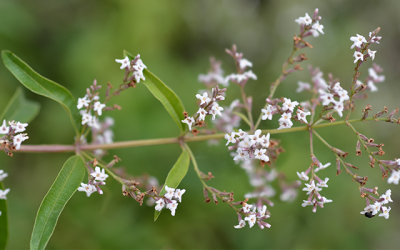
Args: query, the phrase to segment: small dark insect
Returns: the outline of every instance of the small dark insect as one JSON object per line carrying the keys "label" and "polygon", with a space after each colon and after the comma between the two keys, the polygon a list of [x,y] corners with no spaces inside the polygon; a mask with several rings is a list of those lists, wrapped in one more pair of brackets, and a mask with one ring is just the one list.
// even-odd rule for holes
{"label": "small dark insect", "polygon": [[366,212],[364,215],[366,216],[364,217],[371,218],[375,216],[376,215],[372,215],[372,214],[371,210],[370,212]]}

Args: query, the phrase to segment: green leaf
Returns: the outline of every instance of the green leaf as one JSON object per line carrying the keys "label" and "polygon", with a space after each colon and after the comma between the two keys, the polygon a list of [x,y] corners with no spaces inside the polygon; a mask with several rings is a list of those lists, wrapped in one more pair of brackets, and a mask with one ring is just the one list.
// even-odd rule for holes
{"label": "green leaf", "polygon": [[[180,129],[181,133],[185,132],[185,127],[181,120],[184,120],[184,114],[183,116],[184,109],[183,105],[181,101],[174,91],[172,90],[156,76],[148,70],[144,68],[143,73],[146,79],[143,83],[150,91],[162,104],[171,116]],[[135,58],[128,52],[124,50],[124,56],[128,56],[132,60]]]}
{"label": "green leaf", "polygon": [[42,249],[44,250],[56,226],[59,217],[66,204],[80,185],[85,175],[85,169],[84,162],[81,157],[76,155],[69,158],[65,163],[53,184],[44,198],[41,204],[37,214],[31,238],[30,247],[31,250]]}
{"label": "green leaf", "polygon": [[81,117],[78,110],[76,106],[77,104],[74,98],[70,92],[63,86],[40,75],[36,72],[28,65],[14,54],[12,52],[4,50],[2,53],[2,58],[5,65],[16,78],[27,88],[33,92],[40,95],[47,97],[56,101],[61,104],[71,118],[72,124],[78,136],[81,125]]}
{"label": "green leaf", "polygon": [[[161,196],[166,193],[165,190],[165,186],[167,186],[171,188],[177,188],[182,179],[184,178],[187,173],[190,161],[190,157],[189,154],[185,148],[183,148],[183,151],[178,159],[170,171],[167,177],[164,185],[159,195]],[[159,216],[161,212],[156,210],[155,213],[154,217],[154,221],[156,221]]]}
{"label": "green leaf", "polygon": [[14,121],[19,121],[23,123],[28,123],[34,119],[38,113],[40,109],[40,105],[38,102],[32,101],[25,99],[22,89],[19,87],[10,100],[7,105],[3,112],[0,116],[0,123],[5,119],[9,121],[16,120]]}
{"label": "green leaf", "polygon": [[[7,200],[0,199],[0,209],[1,213],[0,220],[0,250],[1,250],[5,249],[7,244],[8,238],[8,221],[7,204]],[[4,186],[2,182],[0,182],[0,189],[3,190],[4,190]]]}

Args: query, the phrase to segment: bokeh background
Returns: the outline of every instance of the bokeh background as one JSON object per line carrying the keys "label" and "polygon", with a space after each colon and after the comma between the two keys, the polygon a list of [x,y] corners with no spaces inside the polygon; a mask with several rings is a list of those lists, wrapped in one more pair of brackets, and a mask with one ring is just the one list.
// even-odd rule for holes
{"label": "bokeh background", "polygon": [[[189,113],[196,110],[195,93],[203,87],[197,80],[198,73],[206,73],[209,67],[209,57],[213,56],[222,61],[226,75],[234,71],[234,65],[224,50],[234,44],[254,64],[253,71],[259,78],[246,86],[248,93],[254,97],[254,115],[262,107],[269,92],[269,84],[279,75],[282,63],[291,53],[293,35],[300,31],[294,19],[319,8],[325,35],[307,40],[315,47],[305,51],[310,59],[301,65],[306,69],[308,64],[320,67],[326,77],[329,72],[340,79],[343,87],[349,88],[354,68],[350,38],[357,33],[367,36],[368,32],[380,26],[382,39],[380,45],[373,45],[372,50],[378,50],[375,61],[385,69],[386,81],[378,86],[379,92],[370,94],[368,100],[358,102],[359,108],[371,103],[375,112],[386,106],[391,110],[399,106],[398,61],[400,53],[400,1],[333,0],[329,1],[233,1],[185,1],[181,0],[153,1],[98,1],[0,0],[0,49],[10,49],[41,74],[67,87],[76,98],[81,97],[95,78],[103,86],[109,81],[117,86],[121,81],[123,73],[113,59],[122,57],[123,48],[134,54],[140,54],[147,67],[173,89],[180,97]],[[400,189],[381,180],[380,170],[368,167],[366,156],[355,158],[356,137],[346,126],[319,129],[320,134],[333,145],[350,152],[349,161],[360,168],[358,173],[369,177],[368,187],[379,186],[380,193],[391,187],[393,203],[389,221],[379,217],[368,219],[359,214],[366,204],[359,196],[357,187],[344,172],[336,177],[335,167],[329,167],[322,175],[330,178],[329,187],[322,192],[334,202],[313,214],[310,207],[304,208],[300,206],[306,195],[302,191],[293,203],[280,202],[279,195],[273,199],[275,206],[270,208],[272,229],[261,230],[257,227],[236,230],[237,216],[228,205],[204,204],[201,184],[191,168],[179,187],[187,189],[175,217],[164,211],[157,222],[153,222],[154,207],[141,206],[133,200],[121,195],[121,188],[115,181],[109,180],[102,196],[94,194],[88,199],[84,193],[76,193],[69,202],[61,216],[53,236],[48,245],[48,249],[231,249],[235,248],[258,249],[395,249],[399,247]],[[70,154],[16,154],[12,158],[0,153],[0,167],[10,174],[4,183],[11,191],[8,196],[10,228],[9,249],[24,249],[29,247],[30,236],[38,207],[61,167]],[[135,88],[125,92],[116,101],[124,110],[108,114],[115,119],[115,141],[169,137],[178,135],[178,129],[163,107],[142,84]],[[208,184],[220,189],[233,190],[238,199],[251,189],[244,171],[234,163],[222,141],[217,147],[202,143],[190,143],[203,173],[210,171],[217,177]],[[27,98],[41,103],[41,112],[27,129],[30,137],[26,144],[73,144],[74,133],[66,114],[59,104],[25,90]],[[181,151],[178,145],[162,145],[111,151],[109,156],[116,154],[123,160],[120,164],[132,175],[150,174],[163,181]],[[304,171],[310,163],[307,136],[304,132],[276,135],[286,150],[277,163],[289,180],[297,180],[296,171]],[[383,123],[354,124],[359,131],[385,145],[385,160],[399,157],[399,126]],[[309,72],[305,70],[288,77],[276,94],[300,101],[309,98],[306,93],[296,94],[297,81],[310,81]],[[2,64],[0,68],[0,109],[5,105],[20,84]],[[322,162],[334,162],[335,158],[322,144],[315,140],[315,153]],[[232,85],[227,92],[227,104],[238,97],[238,89]],[[367,76],[367,68],[373,64],[369,61],[362,65],[360,80]],[[262,122],[261,129],[278,127],[276,120],[270,123]]]}

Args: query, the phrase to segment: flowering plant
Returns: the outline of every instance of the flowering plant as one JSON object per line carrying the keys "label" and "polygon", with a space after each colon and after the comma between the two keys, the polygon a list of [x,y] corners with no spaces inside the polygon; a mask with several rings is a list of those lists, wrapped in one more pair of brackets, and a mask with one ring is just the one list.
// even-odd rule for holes
{"label": "flowering plant", "polygon": [[[296,92],[309,91],[309,100],[303,101],[275,96],[276,90],[289,75],[301,70],[300,63],[307,60],[306,54],[297,52],[313,46],[305,39],[325,34],[316,9],[311,18],[308,14],[295,20],[300,25],[300,34],[293,37],[293,51],[282,67],[282,73],[272,84],[264,108],[253,110],[253,99],[245,90],[247,83],[256,82],[257,76],[250,68],[254,65],[238,51],[236,45],[226,51],[236,65],[236,72],[225,76],[220,62],[211,57],[211,70],[206,74],[201,74],[198,79],[207,88],[196,94],[198,110],[185,110],[180,98],[164,83],[151,72],[140,57],[124,51],[124,58],[115,60],[124,72],[122,82],[116,89],[111,83],[107,83],[104,98],[99,90],[103,87],[94,80],[83,96],[76,101],[68,89],[41,76],[10,51],[2,51],[3,63],[25,87],[35,93],[50,98],[61,104],[71,119],[76,135],[74,145],[20,145],[29,138],[25,132],[29,121],[33,119],[39,108],[37,104],[24,99],[19,89],[0,118],[3,122],[0,128],[2,148],[10,157],[16,152],[74,152],[61,169],[59,174],[42,202],[37,215],[31,241],[31,249],[44,249],[52,234],[63,208],[76,191],[85,192],[88,198],[95,193],[102,194],[109,177],[121,184],[123,196],[134,198],[141,206],[144,202],[155,207],[155,221],[164,209],[168,209],[172,216],[176,216],[178,204],[184,206],[182,195],[187,191],[178,185],[186,174],[191,163],[202,185],[205,202],[217,204],[221,201],[233,209],[238,221],[234,228],[252,227],[256,225],[261,229],[272,227],[266,220],[272,215],[268,208],[275,205],[271,199],[276,192],[270,184],[276,179],[279,183],[281,201],[293,201],[296,197],[298,188],[305,182],[302,190],[306,192],[302,206],[311,206],[313,212],[333,201],[319,194],[328,186],[329,177],[323,178],[320,171],[332,165],[314,155],[314,138],[318,138],[336,158],[336,170],[337,176],[344,170],[355,183],[366,204],[360,213],[369,218],[378,215],[387,219],[392,208],[386,204],[392,202],[390,189],[380,196],[377,187],[367,187],[368,178],[353,171],[359,168],[344,160],[349,153],[331,145],[316,130],[320,128],[346,124],[355,137],[356,155],[361,156],[364,149],[371,167],[379,166],[383,178],[387,178],[388,183],[398,184],[400,173],[400,159],[381,160],[380,156],[384,155],[383,146],[357,131],[352,124],[357,122],[382,121],[396,124],[400,123],[395,117],[399,109],[389,112],[387,107],[374,114],[370,105],[365,107],[361,116],[353,119],[356,100],[367,97],[366,92],[377,92],[377,84],[385,80],[380,67],[376,64],[369,68],[366,80],[360,81],[360,68],[364,62],[375,59],[376,52],[369,48],[380,43],[379,28],[370,32],[367,38],[359,34],[351,37],[355,68],[350,87],[329,75],[328,81],[319,69],[310,66],[311,84],[299,81]],[[180,132],[175,138],[114,142],[113,133],[114,120],[110,117],[104,117],[106,112],[121,109],[119,105],[109,103],[122,93],[143,84],[164,107],[176,124]],[[235,162],[245,170],[254,189],[250,191],[242,198],[235,197],[233,191],[221,191],[212,186],[214,174],[202,172],[188,142],[220,140],[224,138]],[[117,167],[121,159],[117,156],[107,158],[107,150],[137,146],[166,144],[175,143],[181,146],[182,152],[166,177],[163,185],[159,185],[158,180],[151,176],[130,177]],[[274,134],[305,131],[308,135],[310,148],[310,163],[301,163],[297,174],[300,180],[287,182],[277,163],[277,159],[284,150]],[[228,105],[224,103],[227,89],[235,85],[240,89],[240,98]],[[10,189],[0,188],[0,202],[1,219],[6,220],[7,213],[5,201]],[[16,105],[22,105],[31,112],[11,112]],[[259,128],[262,123],[269,123],[274,129],[263,130]],[[0,232],[5,236],[7,223],[3,223]],[[0,182],[8,176],[0,169]],[[280,115],[278,122],[272,119]]]}

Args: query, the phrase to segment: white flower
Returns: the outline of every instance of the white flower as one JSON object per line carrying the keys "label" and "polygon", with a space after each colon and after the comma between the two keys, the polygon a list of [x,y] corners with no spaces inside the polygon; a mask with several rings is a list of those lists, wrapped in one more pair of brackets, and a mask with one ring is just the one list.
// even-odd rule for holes
{"label": "white flower", "polygon": [[303,191],[307,191],[307,195],[308,195],[316,188],[315,186],[314,179],[313,181],[312,179],[311,184],[309,184],[305,183],[306,187],[301,190]]}
{"label": "white flower", "polygon": [[260,137],[261,142],[260,143],[262,147],[268,148],[270,144],[269,139],[270,139],[270,135],[269,133],[266,135],[262,135],[261,139]]}
{"label": "white flower", "polygon": [[116,59],[114,60],[118,63],[121,63],[122,64],[120,68],[121,69],[123,69],[127,67],[129,68],[130,66],[130,61],[127,55],[124,59]]}
{"label": "white flower", "polygon": [[3,123],[1,127],[0,128],[0,134],[7,134],[9,131],[10,127],[6,126],[6,120],[3,120]]}
{"label": "white flower", "polygon": [[190,131],[191,131],[191,127],[192,125],[195,121],[193,117],[188,117],[186,118],[180,122],[185,123],[188,125]]}
{"label": "white flower", "polygon": [[375,53],[378,51],[371,51],[370,49],[366,50],[368,51],[368,55],[372,58],[373,61],[375,57]]}
{"label": "white flower", "polygon": [[22,132],[26,130],[25,128],[28,126],[28,123],[22,123],[18,121],[16,124],[11,125],[11,126],[15,131],[13,132],[17,133]]}
{"label": "white flower", "polygon": [[313,202],[312,202],[308,200],[303,200],[302,207],[305,207],[309,205],[313,205]]}
{"label": "white flower", "polygon": [[248,216],[244,219],[248,221],[250,229],[252,227],[253,227],[256,222],[256,215],[254,214],[252,214]]}
{"label": "white flower", "polygon": [[244,74],[247,78],[248,79],[253,78],[251,79],[257,80],[257,76],[251,71],[253,70],[248,70],[250,71],[244,72]]}
{"label": "white flower", "polygon": [[311,88],[311,87],[309,83],[305,83],[300,81],[298,83],[299,86],[296,91],[298,93],[302,92],[304,90],[310,90]]}
{"label": "white flower", "polygon": [[260,110],[264,113],[262,117],[262,120],[266,120],[267,119],[272,120],[273,115],[272,112],[276,109],[273,106],[269,105],[265,108],[267,109],[262,109]]}
{"label": "white flower", "polygon": [[367,83],[368,88],[372,91],[370,92],[376,92],[378,89],[374,83],[373,81],[369,80]]}
{"label": "white flower", "polygon": [[175,189],[174,188],[170,188],[167,186],[165,186],[165,188],[166,194],[165,192],[164,197],[171,200],[174,196],[175,192]]}
{"label": "white flower", "polygon": [[312,19],[311,18],[308,14],[307,12],[305,15],[305,17],[300,17],[294,21],[296,22],[300,25],[304,24],[305,25],[310,25],[312,23]]}
{"label": "white flower", "polygon": [[141,79],[142,80],[145,81],[145,78],[142,71],[134,71],[133,74],[134,77],[136,82],[139,83]]}
{"label": "white flower", "polygon": [[302,180],[304,181],[308,181],[309,179],[309,177],[304,173],[306,172],[300,172],[302,173],[297,172],[298,177]]}
{"label": "white flower", "polygon": [[104,139],[104,143],[108,144],[113,143],[113,137],[114,135],[112,130],[108,129],[104,131],[103,134]]}
{"label": "white flower", "polygon": [[234,226],[234,228],[238,229],[243,228],[246,224],[244,220],[241,220],[238,225]]}
{"label": "white flower", "polygon": [[314,29],[318,31],[319,33],[324,34],[323,30],[324,26],[318,23],[320,22],[318,21],[312,25],[312,29]]}
{"label": "white flower", "polygon": [[78,98],[78,101],[77,108],[80,109],[83,107],[88,107],[90,102],[90,100],[88,100],[88,96],[86,95],[82,98]]}
{"label": "white flower", "polygon": [[226,145],[228,145],[230,143],[236,143],[236,141],[235,137],[236,133],[235,132],[231,132],[231,135],[227,134],[225,134],[225,138],[227,141]]}
{"label": "white flower", "polygon": [[334,101],[334,109],[338,114],[341,118],[343,116],[342,112],[344,108],[343,105],[343,103],[341,102]]}
{"label": "white flower", "polygon": [[394,202],[393,201],[391,198],[391,191],[392,190],[388,189],[385,194],[384,194],[379,198],[383,198],[384,200],[383,199],[382,204],[386,204],[390,202]]}
{"label": "white flower", "polygon": [[82,111],[82,125],[84,125],[91,122],[93,118],[92,117],[89,113],[84,112],[84,114]]}
{"label": "white flower", "polygon": [[215,116],[218,115],[222,116],[221,110],[222,112],[223,108],[218,105],[218,103],[214,102],[213,105],[212,109],[210,110],[210,114],[211,113],[213,117],[212,116],[212,120],[215,120]]}
{"label": "white flower", "polygon": [[322,72],[318,72],[315,76],[312,77],[312,81],[318,86],[318,89],[321,89],[325,90],[329,87],[328,86],[325,80],[322,78],[323,74]]}
{"label": "white flower", "polygon": [[253,145],[257,143],[261,143],[263,141],[260,137],[262,131],[260,130],[262,129],[257,129],[254,133],[254,135],[249,135],[250,143],[250,145]]}
{"label": "white flower", "polygon": [[311,112],[310,111],[306,112],[302,111],[304,110],[298,109],[297,110],[297,119],[300,120],[305,121],[303,122],[308,123],[307,119],[306,121],[306,116],[309,115],[311,115]]}
{"label": "white flower", "polygon": [[355,46],[356,47],[361,48],[362,42],[367,43],[367,42],[364,36],[362,36],[358,34],[355,36],[350,37],[350,40],[354,42],[352,46],[351,47],[352,50]]}
{"label": "white flower", "polygon": [[0,182],[4,180],[8,175],[8,174],[3,171],[5,170],[0,170]]}
{"label": "white flower", "polygon": [[200,109],[196,112],[199,114],[199,121],[204,121],[207,113],[203,108],[198,108]]}
{"label": "white flower", "polygon": [[171,210],[171,215],[174,216],[175,216],[175,214],[178,204],[176,200],[172,200],[172,202],[171,203],[167,203],[166,208]]}
{"label": "white flower", "polygon": [[174,194],[174,198],[178,199],[179,202],[181,202],[182,196],[186,191],[185,189],[176,189]]}
{"label": "white flower", "polygon": [[245,137],[246,135],[247,137],[247,133],[241,129],[239,129],[239,131],[235,134],[239,136],[239,139],[244,139]]}
{"label": "white flower", "polygon": [[155,206],[155,210],[160,211],[162,210],[165,205],[165,203],[164,199],[160,198],[162,199],[157,200],[156,203],[157,205]]}
{"label": "white flower", "polygon": [[335,92],[339,95],[340,100],[338,101],[343,103],[344,101],[349,99],[348,92],[346,90],[342,89],[343,90],[339,90]]}
{"label": "white flower", "polygon": [[369,68],[368,70],[369,74],[373,79],[374,81],[379,82],[383,82],[385,80],[385,76],[381,75],[383,76],[378,76],[376,72],[373,68]]}
{"label": "white flower", "polygon": [[242,148],[249,148],[251,145],[250,139],[249,135],[246,135],[244,139],[239,143],[239,147]]}
{"label": "white flower", "polygon": [[355,57],[354,63],[356,63],[358,60],[363,61],[364,57],[363,59],[363,54],[361,52],[355,51],[353,55],[353,57]]}
{"label": "white flower", "polygon": [[282,110],[285,111],[290,110],[290,112],[293,112],[296,105],[297,106],[299,103],[296,101],[291,102],[291,99],[285,98],[284,97],[284,101],[285,101],[282,106]]}
{"label": "white flower", "polygon": [[325,178],[325,180],[318,183],[317,182],[317,186],[322,187],[328,187],[327,183],[329,180],[329,178]]}
{"label": "white flower", "polygon": [[319,163],[319,168],[318,166],[315,170],[314,168],[314,172],[319,172],[317,171],[322,170],[326,168],[332,164],[330,162],[326,163],[328,164],[322,165],[322,163]]}
{"label": "white flower", "polygon": [[[133,65],[133,70],[134,68],[137,72],[138,71],[142,72],[144,69],[145,68],[147,68],[146,64],[145,66],[143,62],[140,58],[136,61],[136,62],[134,66]],[[138,56],[140,56],[139,53]]]}
{"label": "white flower", "polygon": [[9,193],[10,189],[8,188],[4,190],[1,190],[0,188],[0,199],[2,199],[6,200],[7,199],[6,195]]}
{"label": "white flower", "polygon": [[247,67],[248,65],[248,67],[252,67],[252,63],[246,59],[245,60],[244,58],[240,60],[239,63],[240,68],[243,69]]}
{"label": "white flower", "polygon": [[376,203],[370,205],[371,210],[372,208],[371,212],[372,210],[372,215],[376,215],[379,211],[381,207],[382,204],[378,202],[374,202]]}
{"label": "white flower", "polygon": [[325,197],[320,198],[322,199],[321,203],[323,204],[327,203],[331,203],[333,201],[330,199],[328,199]]}
{"label": "white flower", "polygon": [[396,185],[400,184],[399,183],[400,175],[400,169],[399,171],[393,170],[392,174],[391,175],[388,179],[387,181],[390,185],[392,183]]}
{"label": "white flower", "polygon": [[293,126],[293,121],[292,123],[291,118],[292,114],[290,113],[283,113],[280,119],[279,120],[279,124],[281,126],[277,129],[289,128]]}
{"label": "white flower", "polygon": [[206,92],[204,92],[203,95],[197,94],[196,93],[196,98],[200,100],[201,101],[200,105],[207,104],[212,100],[208,97],[208,93]]}
{"label": "white flower", "polygon": [[385,219],[388,219],[389,217],[389,213],[391,209],[391,207],[388,208],[384,206],[383,205],[382,210],[383,210],[381,214],[378,215],[381,217],[385,217]]}
{"label": "white flower", "polygon": [[243,207],[242,208],[244,213],[249,213],[252,206],[252,205],[247,204]]}
{"label": "white flower", "polygon": [[21,143],[27,139],[29,139],[28,135],[27,137],[26,134],[19,134],[15,136],[14,135],[13,144],[16,148],[18,150],[20,149]]}
{"label": "white flower", "polygon": [[96,166],[95,168],[95,172],[91,173],[90,175],[95,178],[95,180],[101,181],[105,181],[108,176],[109,175],[105,174],[105,169],[103,168],[101,172],[100,167]]}
{"label": "white flower", "polygon": [[323,106],[329,105],[329,104],[334,102],[335,101],[334,98],[333,94],[329,93],[326,92],[321,89],[319,89],[320,97]]}
{"label": "white flower", "polygon": [[258,159],[262,160],[266,162],[270,161],[269,160],[269,158],[266,154],[265,156],[266,149],[256,149],[254,153],[255,158]]}
{"label": "white flower", "polygon": [[249,158],[249,154],[248,152],[243,150],[242,148],[238,148],[237,150],[237,154],[234,158],[234,161],[243,160],[245,160]]}
{"label": "white flower", "polygon": [[81,183],[81,187],[78,188],[78,191],[82,191],[86,192],[88,198],[93,192],[96,192],[96,187],[94,185]]}
{"label": "white flower", "polygon": [[102,114],[102,109],[107,105],[103,104],[102,104],[98,101],[94,103],[94,111],[98,111],[97,112],[100,117]]}
{"label": "white flower", "polygon": [[266,211],[267,207],[266,205],[262,205],[264,206],[260,209],[259,207],[258,210],[260,215],[258,216],[261,217],[262,217],[266,215]]}

